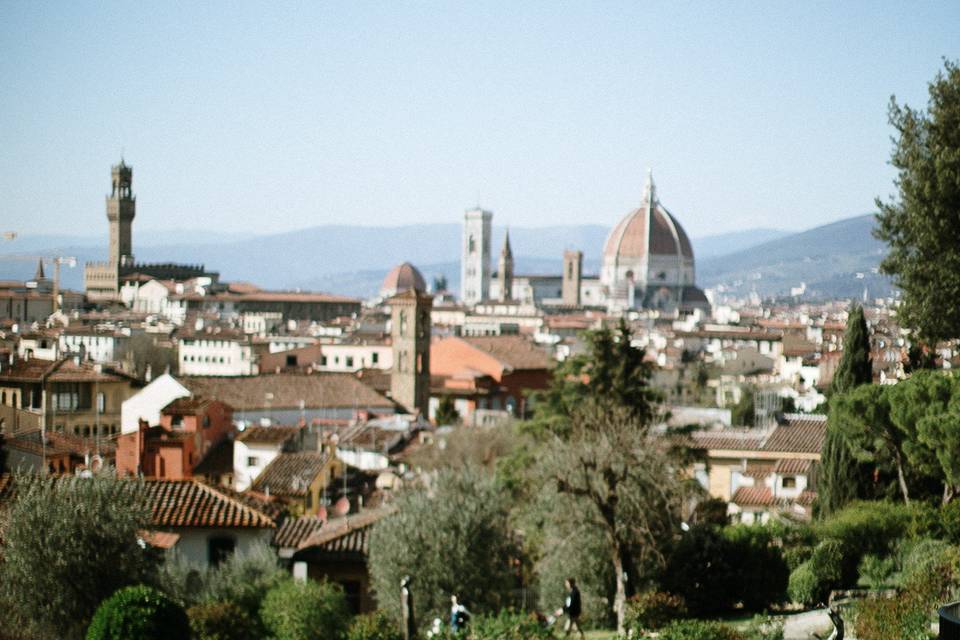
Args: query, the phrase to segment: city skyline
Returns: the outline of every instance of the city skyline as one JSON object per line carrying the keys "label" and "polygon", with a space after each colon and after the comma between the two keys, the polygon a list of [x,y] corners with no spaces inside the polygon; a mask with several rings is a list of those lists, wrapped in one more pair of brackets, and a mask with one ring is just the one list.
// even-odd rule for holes
{"label": "city skyline", "polygon": [[610,226],[640,201],[646,169],[653,168],[665,206],[682,218],[694,238],[760,226],[797,230],[873,211],[873,198],[893,192],[886,107],[891,94],[917,108],[926,105],[926,84],[945,58],[960,54],[950,29],[960,11],[947,3],[911,8],[863,3],[825,9],[825,5],[710,8],[572,6],[554,13],[545,5],[465,7],[333,8],[211,5],[172,12],[156,8],[78,5],[8,6],[0,10],[0,77],[15,98],[1,104],[0,217],[11,230],[33,235],[65,227],[88,235],[101,232],[107,168],[122,156],[135,168],[139,227],[265,233],[332,224],[383,226],[455,221],[476,202],[496,213],[499,223],[519,227],[585,223]]}

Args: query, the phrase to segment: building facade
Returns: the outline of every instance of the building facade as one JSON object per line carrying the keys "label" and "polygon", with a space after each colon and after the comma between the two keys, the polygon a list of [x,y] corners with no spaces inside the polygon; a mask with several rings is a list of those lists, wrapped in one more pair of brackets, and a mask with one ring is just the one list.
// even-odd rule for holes
{"label": "building facade", "polygon": [[461,297],[465,304],[471,305],[489,299],[491,270],[490,266],[492,213],[478,208],[465,211],[462,244],[461,277]]}

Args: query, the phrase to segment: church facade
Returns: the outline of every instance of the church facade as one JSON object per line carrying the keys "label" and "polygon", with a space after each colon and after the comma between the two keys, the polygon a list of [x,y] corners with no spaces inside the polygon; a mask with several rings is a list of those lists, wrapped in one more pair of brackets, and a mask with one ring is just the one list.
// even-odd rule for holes
{"label": "church facade", "polygon": [[583,252],[574,250],[564,251],[562,273],[543,275],[522,275],[513,273],[513,256],[507,235],[496,272],[490,270],[489,248],[492,213],[478,210],[467,211],[464,222],[464,248],[462,260],[462,301],[469,306],[492,301],[528,306],[574,309],[583,307],[603,309],[611,313],[622,313],[633,310],[654,310],[671,313],[688,313],[698,310],[710,311],[709,301],[695,283],[695,261],[691,242],[681,224],[660,202],[652,175],[648,175],[640,205],[624,216],[608,235],[602,251],[601,273],[589,277],[583,274]]}

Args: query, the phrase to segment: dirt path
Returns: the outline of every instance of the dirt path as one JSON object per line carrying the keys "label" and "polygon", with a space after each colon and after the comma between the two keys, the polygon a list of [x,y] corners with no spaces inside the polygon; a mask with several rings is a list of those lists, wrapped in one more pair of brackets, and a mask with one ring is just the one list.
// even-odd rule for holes
{"label": "dirt path", "polygon": [[811,640],[814,633],[822,633],[827,629],[832,627],[826,608],[809,611],[785,617],[784,634],[784,640]]}

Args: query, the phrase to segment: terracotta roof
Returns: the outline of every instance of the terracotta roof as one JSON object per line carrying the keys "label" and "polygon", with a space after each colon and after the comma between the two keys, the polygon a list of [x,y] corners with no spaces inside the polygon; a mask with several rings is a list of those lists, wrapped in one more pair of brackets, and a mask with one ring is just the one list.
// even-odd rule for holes
{"label": "terracotta roof", "polygon": [[255,480],[252,489],[269,495],[301,497],[306,496],[310,485],[324,469],[330,460],[329,454],[317,452],[299,452],[297,453],[281,453],[274,458]]}
{"label": "terracotta roof", "polygon": [[825,415],[787,414],[784,418],[784,423],[778,425],[765,441],[763,447],[765,451],[778,451],[793,453],[821,453],[826,433],[827,420]]}
{"label": "terracotta roof", "polygon": [[782,422],[768,430],[754,429],[725,429],[717,431],[702,431],[691,434],[692,446],[702,449],[748,450],[770,452],[817,454],[821,452],[826,432],[826,416],[817,414],[785,414]]}
{"label": "terracotta roof", "polygon": [[374,524],[395,510],[393,506],[383,506],[374,509],[370,509],[351,515],[329,521],[322,527],[309,536],[299,545],[299,549],[313,548],[330,553],[354,553],[366,555],[368,550],[368,535],[371,528]]}
{"label": "terracotta roof", "polygon": [[274,535],[273,544],[278,547],[285,548],[298,548],[302,542],[315,532],[319,530],[324,524],[324,519],[319,516],[306,515],[296,518],[287,518]]}
{"label": "terracotta roof", "polygon": [[381,295],[390,296],[408,290],[413,290],[421,292],[425,292],[427,288],[424,278],[416,267],[407,261],[390,270],[384,279],[381,285]]}
{"label": "terracotta roof", "polygon": [[245,505],[214,488],[193,480],[146,479],[144,484],[148,502],[152,512],[152,525],[159,527],[223,527],[266,528],[275,527],[274,523],[266,514]]}
{"label": "terracotta roof", "polygon": [[55,382],[108,382],[139,381],[128,375],[103,366],[98,374],[95,364],[88,362],[77,363],[71,358],[62,358],[55,361],[31,358],[27,360],[19,360],[10,366],[5,366],[0,372],[0,381],[25,382],[38,382],[43,378]]}
{"label": "terracotta roof", "polygon": [[787,459],[785,460],[779,460],[774,468],[774,472],[780,474],[799,474],[803,475],[808,474],[812,465],[812,461],[808,460]]}
{"label": "terracotta roof", "polygon": [[510,335],[504,336],[467,337],[459,338],[477,349],[490,355],[501,363],[505,367],[513,370],[534,369],[547,369],[552,368],[554,361],[546,351],[523,337]]}
{"label": "terracotta roof", "polygon": [[739,487],[730,501],[739,506],[771,506],[775,503],[770,489],[765,486],[755,486],[751,487]]}
{"label": "terracotta roof", "polygon": [[[98,444],[94,438],[86,438],[64,433],[50,431],[46,432],[45,452],[47,456],[68,455],[82,457],[89,453],[95,453],[98,448],[102,456],[112,455],[116,449],[116,442],[105,437],[100,439]],[[5,446],[39,456],[44,453],[44,443],[41,442],[40,431],[33,431],[6,438]]]}
{"label": "terracotta roof", "polygon": [[[184,377],[180,381],[195,394],[217,399],[233,407],[236,412],[262,410],[271,407],[275,409],[299,409],[302,400],[307,408],[359,407],[364,408],[393,408],[395,404],[358,380],[350,373],[278,373],[243,377]],[[267,400],[267,394],[272,394],[272,399]]]}
{"label": "terracotta roof", "polygon": [[259,443],[273,443],[278,444],[283,443],[297,435],[301,431],[301,427],[269,426],[251,426],[237,433],[235,440],[242,442]]}
{"label": "terracotta roof", "polygon": [[681,255],[686,258],[693,258],[692,246],[684,230],[677,220],[663,207],[653,192],[653,207],[650,206],[651,194],[652,189],[649,184],[640,207],[627,214],[612,230],[604,245],[603,256],[614,258],[638,258],[648,255]]}
{"label": "terracotta roof", "polygon": [[273,498],[249,489],[243,492],[239,492],[222,486],[216,486],[217,491],[237,501],[244,505],[260,512],[267,516],[275,523],[283,519],[287,512],[287,506]]}
{"label": "terracotta roof", "polygon": [[214,400],[197,396],[183,397],[175,399],[163,408],[161,412],[165,414],[188,415],[197,415],[209,406]]}
{"label": "terracotta roof", "polygon": [[137,533],[146,543],[152,547],[166,550],[171,548],[176,545],[180,538],[180,534],[169,532],[142,530]]}

